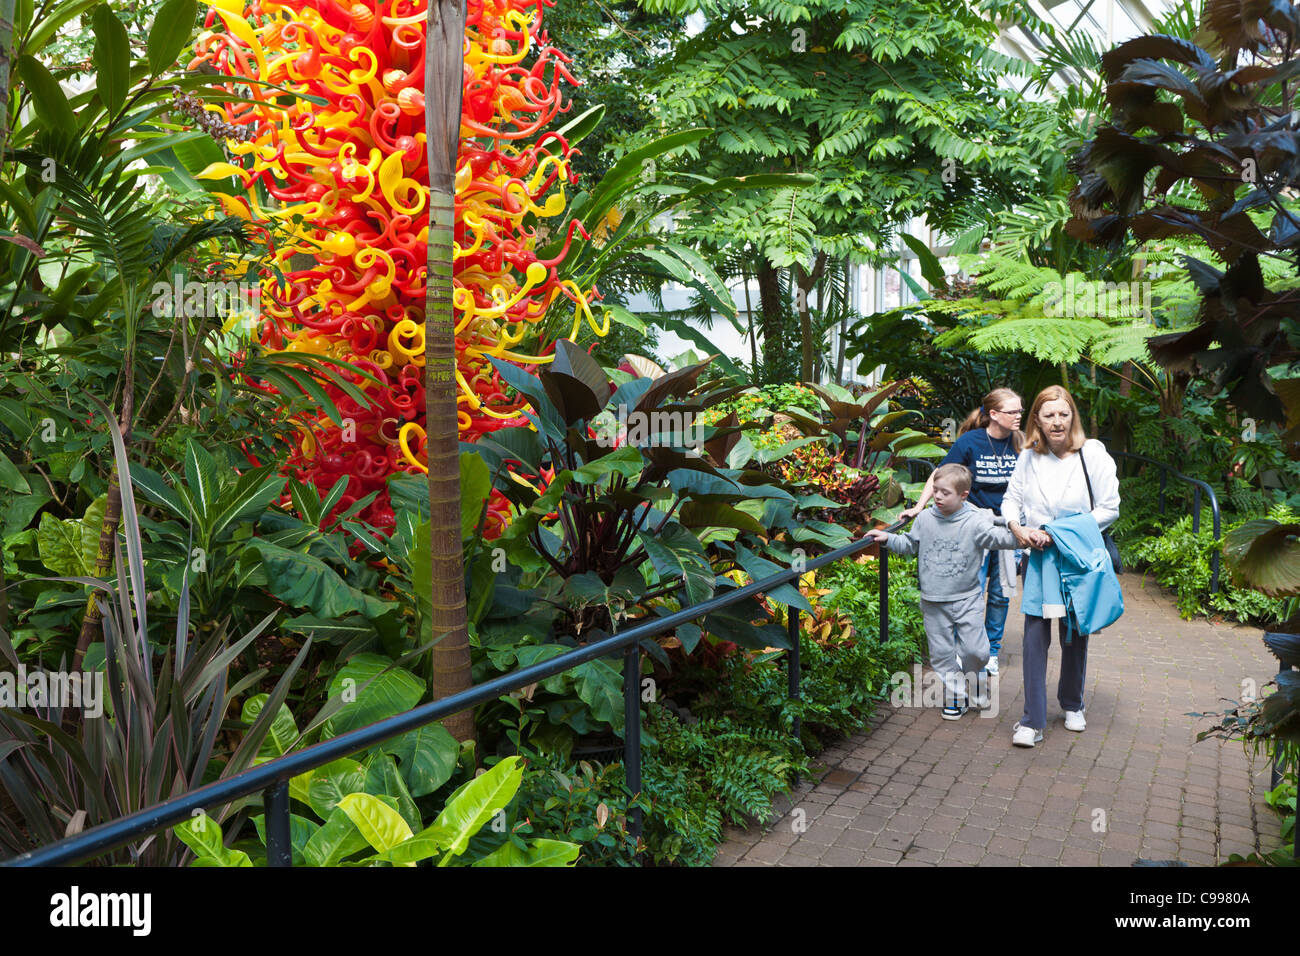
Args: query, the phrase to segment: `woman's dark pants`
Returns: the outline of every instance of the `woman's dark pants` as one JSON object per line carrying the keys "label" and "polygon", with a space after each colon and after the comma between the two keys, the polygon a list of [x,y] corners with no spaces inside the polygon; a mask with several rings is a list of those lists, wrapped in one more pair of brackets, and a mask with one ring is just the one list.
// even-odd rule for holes
{"label": "woman's dark pants", "polygon": [[[1026,614],[1022,661],[1025,698],[1025,712],[1020,724],[1042,730],[1046,725],[1046,691],[1047,665],[1051,641],[1050,620]],[[1083,691],[1086,673],[1088,635],[1074,634],[1069,643],[1064,640],[1066,625],[1065,619],[1059,619],[1058,638],[1062,647],[1062,657],[1057,692],[1058,702],[1064,711],[1079,711],[1083,710]]]}

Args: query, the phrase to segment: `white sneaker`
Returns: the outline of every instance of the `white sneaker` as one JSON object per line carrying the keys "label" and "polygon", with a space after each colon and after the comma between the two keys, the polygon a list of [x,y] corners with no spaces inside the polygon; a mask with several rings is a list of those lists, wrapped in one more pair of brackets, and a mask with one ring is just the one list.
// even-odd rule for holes
{"label": "white sneaker", "polygon": [[1083,710],[1078,711],[1065,711],[1065,729],[1076,732],[1083,732],[1086,727],[1086,723]]}
{"label": "white sneaker", "polygon": [[992,655],[989,659],[985,669],[990,676],[996,676],[999,672],[999,664],[997,655]]}
{"label": "white sneaker", "polygon": [[1031,727],[1023,726],[1018,722],[1014,725],[1013,732],[1014,730],[1012,743],[1015,746],[1031,748],[1038,742],[1042,742],[1043,738],[1042,731]]}

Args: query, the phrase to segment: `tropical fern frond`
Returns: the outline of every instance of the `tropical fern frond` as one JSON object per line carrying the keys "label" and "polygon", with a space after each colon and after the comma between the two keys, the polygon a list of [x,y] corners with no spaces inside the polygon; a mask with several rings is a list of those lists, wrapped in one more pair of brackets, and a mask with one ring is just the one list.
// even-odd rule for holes
{"label": "tropical fern frond", "polygon": [[967,340],[972,347],[980,351],[1015,351],[1026,352],[1041,360],[1053,363],[1073,363],[1079,360],[1094,340],[1110,328],[1099,319],[1064,319],[1043,317],[1007,319],[970,332]]}
{"label": "tropical fern frond", "polygon": [[1132,361],[1147,363],[1152,361],[1147,344],[1148,340],[1156,331],[1149,321],[1141,320],[1125,326],[1109,327],[1095,338],[1090,347],[1091,359],[1101,365],[1117,365]]}

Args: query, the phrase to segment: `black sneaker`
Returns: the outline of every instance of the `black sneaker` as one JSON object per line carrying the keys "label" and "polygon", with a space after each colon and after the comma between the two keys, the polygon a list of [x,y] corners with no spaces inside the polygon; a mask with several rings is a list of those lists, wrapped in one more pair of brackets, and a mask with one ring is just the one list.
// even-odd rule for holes
{"label": "black sneaker", "polygon": [[969,709],[969,705],[963,702],[954,706],[945,706],[942,710],[941,715],[943,719],[950,720],[959,720]]}

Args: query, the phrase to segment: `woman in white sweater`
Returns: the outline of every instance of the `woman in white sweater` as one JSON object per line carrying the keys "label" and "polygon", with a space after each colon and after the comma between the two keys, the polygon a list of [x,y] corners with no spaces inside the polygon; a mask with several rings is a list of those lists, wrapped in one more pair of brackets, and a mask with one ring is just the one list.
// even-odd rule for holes
{"label": "woman in white sweater", "polygon": [[1030,593],[1042,594],[1033,577],[1042,571],[1042,549],[1053,545],[1044,525],[1060,517],[1090,512],[1103,531],[1118,517],[1120,499],[1116,465],[1100,442],[1086,438],[1074,399],[1064,387],[1050,386],[1037,395],[1028,417],[1025,442],[1003,498],[1002,513],[1021,547],[1036,549],[1040,554],[1031,553],[1026,573],[1024,645],[1022,659],[1026,702],[1024,714],[1013,730],[1013,745],[1032,748],[1041,739],[1046,722],[1046,671],[1051,639],[1051,619],[1057,619],[1063,658],[1056,696],[1065,714],[1065,729],[1081,733],[1085,728],[1083,693],[1086,674],[1088,635],[1074,635],[1068,642],[1064,604],[1030,603]]}

